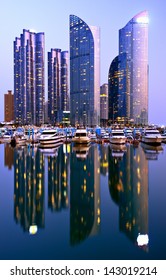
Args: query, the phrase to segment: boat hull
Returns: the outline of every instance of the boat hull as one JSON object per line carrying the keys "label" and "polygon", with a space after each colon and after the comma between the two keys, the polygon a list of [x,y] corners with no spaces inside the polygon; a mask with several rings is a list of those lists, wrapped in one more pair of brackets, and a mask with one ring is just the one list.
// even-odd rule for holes
{"label": "boat hull", "polygon": [[142,140],[140,140],[144,143],[151,145],[161,145],[162,139],[161,137],[157,137],[156,135],[156,137],[142,136]]}
{"label": "boat hull", "polygon": [[121,129],[116,129],[111,131],[110,139],[110,143],[113,144],[125,144],[127,139],[127,137],[125,135],[123,130]]}
{"label": "boat hull", "polygon": [[0,142],[3,143],[10,143],[11,141],[11,137],[2,137],[1,139],[0,137]]}
{"label": "boat hull", "polygon": [[39,139],[39,147],[42,148],[49,148],[58,146],[62,144],[63,143],[63,139],[60,137],[54,136],[56,137],[47,138]]}
{"label": "boat hull", "polygon": [[119,144],[119,145],[127,143],[126,142],[126,137],[120,137],[116,136],[118,137],[110,137],[110,143],[113,144]]}

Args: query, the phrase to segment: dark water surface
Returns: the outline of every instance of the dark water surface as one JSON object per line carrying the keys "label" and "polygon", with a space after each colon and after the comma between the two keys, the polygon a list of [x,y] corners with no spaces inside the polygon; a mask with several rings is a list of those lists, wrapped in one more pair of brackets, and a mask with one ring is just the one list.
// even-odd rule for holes
{"label": "dark water surface", "polygon": [[[120,153],[116,148],[106,144],[91,144],[91,146],[79,151],[69,144],[60,146],[54,156],[45,155],[36,147],[20,147],[13,149],[8,145],[0,144],[0,254],[0,260],[43,259],[64,260],[80,259],[109,260],[126,259],[166,259],[166,144],[159,147],[144,146],[140,143],[135,149],[133,145],[127,144]],[[138,245],[137,236],[146,237],[146,245]]]}

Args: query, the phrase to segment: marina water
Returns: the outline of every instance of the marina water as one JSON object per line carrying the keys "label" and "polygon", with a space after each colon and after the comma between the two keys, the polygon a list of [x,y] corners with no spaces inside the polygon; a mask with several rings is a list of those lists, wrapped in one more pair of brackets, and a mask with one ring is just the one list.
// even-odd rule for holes
{"label": "marina water", "polygon": [[115,146],[114,150],[108,143],[101,144],[93,143],[86,147],[75,149],[72,144],[63,144],[52,153],[44,153],[36,146],[20,146],[13,148],[7,144],[0,144],[0,172],[1,176],[0,199],[0,222],[1,226],[0,237],[0,260],[14,259],[53,259],[57,260],[88,259],[100,260],[108,259],[112,260],[123,259],[166,259],[166,222],[165,218],[166,208],[166,144],[156,147],[146,146],[140,143],[137,148],[130,144],[126,144],[120,152]]}

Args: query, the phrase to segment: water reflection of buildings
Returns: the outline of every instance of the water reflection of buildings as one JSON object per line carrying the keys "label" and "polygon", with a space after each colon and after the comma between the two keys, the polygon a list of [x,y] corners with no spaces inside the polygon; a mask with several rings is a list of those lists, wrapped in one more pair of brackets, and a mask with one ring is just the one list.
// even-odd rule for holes
{"label": "water reflection of buildings", "polygon": [[30,230],[31,226],[37,226],[37,228],[44,228],[44,158],[42,154],[38,150],[34,150],[34,148],[26,147],[19,147],[14,149],[14,217],[17,223],[20,223],[24,230],[26,231]]}
{"label": "water reflection of buildings", "polygon": [[98,149],[97,145],[92,145],[90,148],[86,157],[82,158],[76,156],[76,152],[71,153],[70,176],[70,239],[71,245],[75,245],[85,240],[88,236],[97,234],[99,230],[100,224],[100,161]]}
{"label": "water reflection of buildings", "polygon": [[48,207],[53,211],[58,211],[62,209],[63,208],[67,208],[69,204],[68,192],[69,186],[68,187],[69,181],[69,176],[70,158],[69,160],[70,145],[65,145],[64,144],[63,149],[58,149],[58,152],[56,156],[52,157],[48,157]]}
{"label": "water reflection of buildings", "polygon": [[[135,244],[137,241],[138,234],[148,234],[148,163],[145,157],[143,150],[139,146],[136,150],[132,148],[134,147],[128,146],[127,151],[124,155],[122,160],[118,160],[117,158],[113,158],[109,153],[109,185],[110,193],[112,198],[119,206],[119,224],[120,230],[126,234],[128,238],[130,238]],[[143,248],[147,248],[147,246]]]}
{"label": "water reflection of buildings", "polygon": [[12,167],[14,164],[14,150],[9,144],[5,144],[4,146],[5,152],[4,150],[5,154],[4,152],[4,158],[5,166],[7,166],[9,170],[13,168]]}
{"label": "water reflection of buildings", "polygon": [[105,176],[108,175],[108,154],[109,148],[108,144],[106,144],[102,145],[104,144],[97,146],[99,147],[100,159],[100,173]]}

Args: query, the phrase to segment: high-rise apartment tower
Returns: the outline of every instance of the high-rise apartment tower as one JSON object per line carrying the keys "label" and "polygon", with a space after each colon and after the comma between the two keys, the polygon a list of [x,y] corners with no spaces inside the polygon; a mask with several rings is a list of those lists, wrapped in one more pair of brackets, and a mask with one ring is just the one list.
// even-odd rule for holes
{"label": "high-rise apartment tower", "polygon": [[29,31],[24,29],[20,37],[15,39],[14,44],[14,101],[15,121],[20,124],[34,124],[39,125],[44,123],[44,111],[45,95],[44,72],[44,33],[37,33]]}
{"label": "high-rise apartment tower", "polygon": [[61,51],[61,49],[51,49],[51,50],[48,54],[48,119],[51,124],[58,124],[62,122],[63,114],[64,111],[68,111],[69,109],[69,89],[68,82],[69,84],[68,77],[68,66],[69,68],[68,61],[69,57],[68,56],[68,51]]}
{"label": "high-rise apartment tower", "polygon": [[8,93],[4,94],[4,120],[5,122],[9,122],[14,121],[14,95],[13,95],[11,90],[8,90]]}
{"label": "high-rise apartment tower", "polygon": [[87,25],[84,21],[75,15],[71,15],[70,18],[70,100],[71,122],[72,125],[88,126],[94,126],[99,124],[100,120],[100,33],[98,27],[91,27]]}

